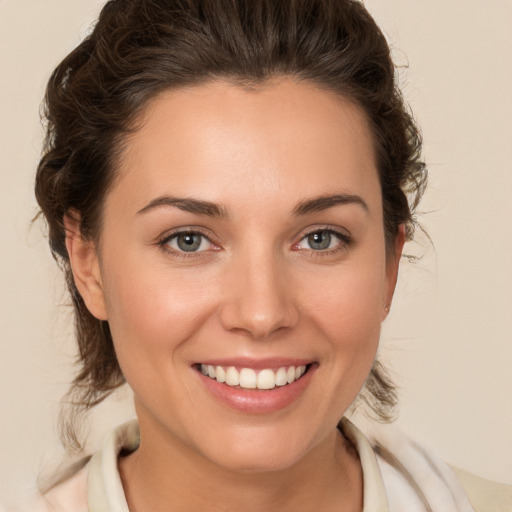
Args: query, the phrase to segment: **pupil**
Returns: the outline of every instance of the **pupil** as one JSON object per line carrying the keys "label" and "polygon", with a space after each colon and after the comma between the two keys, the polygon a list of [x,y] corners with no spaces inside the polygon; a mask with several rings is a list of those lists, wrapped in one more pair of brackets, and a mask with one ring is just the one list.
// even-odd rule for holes
{"label": "pupil", "polygon": [[196,251],[199,247],[201,243],[201,235],[196,234],[192,233],[184,234],[178,236],[177,242],[180,249],[187,252],[191,252]]}
{"label": "pupil", "polygon": [[311,234],[308,238],[309,244],[312,249],[320,250],[324,250],[330,247],[331,239],[331,234],[325,231],[320,231],[322,232],[318,232]]}

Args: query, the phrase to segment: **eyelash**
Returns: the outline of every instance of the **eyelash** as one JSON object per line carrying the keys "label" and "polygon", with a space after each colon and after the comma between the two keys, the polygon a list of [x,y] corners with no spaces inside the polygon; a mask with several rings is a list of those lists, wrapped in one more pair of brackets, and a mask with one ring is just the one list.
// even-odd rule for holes
{"label": "eyelash", "polygon": [[[346,233],[329,227],[317,227],[305,233],[301,238],[298,243],[294,244],[294,248],[300,252],[306,250],[309,257],[322,257],[331,256],[349,248],[349,247],[353,242],[352,237]],[[310,236],[317,233],[326,233],[330,235],[334,235],[339,241],[339,244],[332,248],[323,250],[303,249],[298,248],[299,244]]]}
{"label": "eyelash", "polygon": [[200,230],[201,229],[194,228],[192,229],[184,229],[167,234],[158,241],[157,244],[161,249],[175,257],[182,258],[191,258],[198,257],[209,251],[189,251],[191,252],[176,250],[169,246],[169,243],[181,235],[198,235],[205,239],[209,243],[216,247],[217,245],[212,241],[210,236]]}
{"label": "eyelash", "polygon": [[[301,252],[306,251],[310,257],[322,257],[336,254],[340,251],[347,249],[353,242],[352,238],[346,233],[327,227],[318,227],[305,233],[293,247],[296,251]],[[211,239],[211,237],[199,229],[196,228],[192,229],[184,229],[166,235],[157,241],[157,245],[163,250],[179,258],[195,258],[199,257],[209,250],[195,251],[182,251],[173,249],[168,245],[171,241],[181,235],[198,235],[214,246],[218,247]],[[297,246],[310,236],[317,233],[326,233],[330,235],[334,235],[340,242],[336,247],[324,250],[302,249]]]}

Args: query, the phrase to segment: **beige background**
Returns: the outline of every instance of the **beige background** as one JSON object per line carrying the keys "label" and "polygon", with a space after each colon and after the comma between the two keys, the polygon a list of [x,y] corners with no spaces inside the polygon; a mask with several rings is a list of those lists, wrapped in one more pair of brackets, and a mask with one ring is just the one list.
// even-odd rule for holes
{"label": "beige background", "polygon": [[[510,0],[373,0],[366,2],[392,43],[398,63],[411,65],[402,75],[405,93],[424,129],[426,158],[430,165],[431,184],[422,209],[429,212],[421,220],[435,243],[435,251],[425,239],[408,250],[425,254],[415,266],[404,261],[397,296],[383,333],[383,357],[391,362],[401,390],[401,414],[397,425],[425,444],[435,448],[446,460],[491,479],[512,483],[512,160],[512,4]],[[103,2],[96,0],[0,0],[0,337],[0,504],[21,496],[36,474],[62,459],[55,431],[58,402],[70,379],[73,348],[70,321],[61,278],[50,257],[39,224],[31,228],[30,219],[36,212],[32,191],[34,171],[42,142],[37,110],[49,73],[62,57],[76,45]],[[91,446],[97,443],[104,431],[131,414],[128,391],[95,414]]]}

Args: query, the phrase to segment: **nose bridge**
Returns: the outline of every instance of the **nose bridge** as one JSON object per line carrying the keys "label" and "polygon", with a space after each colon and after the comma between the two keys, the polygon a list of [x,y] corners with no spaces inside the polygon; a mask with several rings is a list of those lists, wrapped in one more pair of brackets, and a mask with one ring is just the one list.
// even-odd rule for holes
{"label": "nose bridge", "polygon": [[253,245],[233,259],[230,266],[231,277],[229,289],[224,302],[221,315],[222,323],[227,330],[241,330],[251,334],[255,339],[263,339],[280,329],[293,326],[298,319],[298,315],[293,299],[293,294],[287,274],[285,260],[271,248],[266,248],[260,245]]}

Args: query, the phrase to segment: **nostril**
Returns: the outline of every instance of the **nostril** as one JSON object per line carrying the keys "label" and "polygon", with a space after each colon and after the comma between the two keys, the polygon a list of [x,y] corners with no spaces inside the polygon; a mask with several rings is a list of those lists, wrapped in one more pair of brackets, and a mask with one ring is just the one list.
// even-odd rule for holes
{"label": "nostril", "polygon": [[[229,291],[222,302],[219,312],[222,325],[227,331],[236,332],[242,332],[258,340],[265,339],[277,333],[295,326],[300,318],[291,293],[289,284],[285,283],[285,272],[277,272],[274,261],[268,263],[268,268],[264,271],[260,260],[257,265],[250,269],[251,264],[246,262],[243,269],[236,270],[236,264],[234,266],[231,285]],[[255,258],[254,252],[249,258]]]}

